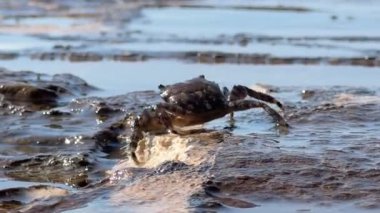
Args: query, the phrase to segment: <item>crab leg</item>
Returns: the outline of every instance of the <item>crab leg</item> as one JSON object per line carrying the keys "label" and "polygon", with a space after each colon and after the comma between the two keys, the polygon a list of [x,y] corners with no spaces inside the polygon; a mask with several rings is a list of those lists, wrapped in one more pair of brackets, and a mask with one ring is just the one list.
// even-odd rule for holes
{"label": "crab leg", "polygon": [[280,109],[284,110],[283,106],[278,100],[271,96],[267,94],[256,91],[249,88],[245,86],[239,85],[235,85],[232,89],[229,97],[229,101],[234,101],[243,99],[248,96],[255,98],[259,100],[264,101],[270,103],[276,104]]}
{"label": "crab leg", "polygon": [[261,108],[265,110],[274,120],[278,125],[283,127],[287,127],[289,126],[283,117],[277,112],[266,104],[265,103],[253,100],[236,100],[238,101],[233,101],[229,103],[229,110],[230,112],[237,111],[241,111],[253,108]]}

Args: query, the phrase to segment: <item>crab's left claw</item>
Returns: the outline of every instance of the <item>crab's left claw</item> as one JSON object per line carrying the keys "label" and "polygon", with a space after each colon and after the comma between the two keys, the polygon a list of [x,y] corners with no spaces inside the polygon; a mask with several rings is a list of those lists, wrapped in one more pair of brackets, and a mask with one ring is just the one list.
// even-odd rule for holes
{"label": "crab's left claw", "polygon": [[263,103],[261,107],[273,118],[273,119],[276,123],[277,126],[284,128],[288,128],[289,126],[289,125],[281,115],[276,111],[270,107],[264,104]]}
{"label": "crab's left claw", "polygon": [[275,104],[283,111],[285,111],[284,107],[282,103],[278,101],[277,100]]}

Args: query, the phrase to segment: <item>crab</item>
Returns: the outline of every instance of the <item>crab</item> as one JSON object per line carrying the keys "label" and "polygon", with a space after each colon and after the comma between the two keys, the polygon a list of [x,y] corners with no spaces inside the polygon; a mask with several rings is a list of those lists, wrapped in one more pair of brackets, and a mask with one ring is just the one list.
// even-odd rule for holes
{"label": "crab", "polygon": [[[182,135],[190,133],[184,132],[181,128],[205,123],[215,119],[220,118],[228,114],[233,118],[233,112],[246,110],[254,108],[261,108],[267,112],[274,120],[278,126],[285,127],[289,126],[282,116],[264,102],[275,104],[282,110],[284,110],[283,106],[278,100],[271,96],[251,89],[245,86],[239,85],[235,85],[230,92],[225,86],[222,90],[217,83],[207,80],[204,75],[183,82],[165,86],[159,84],[160,94],[164,102],[158,104],[144,109],[141,114],[134,119],[132,125],[132,134],[130,140],[130,145],[131,157],[136,164],[142,164],[138,160],[135,153],[137,146],[139,140],[143,139],[145,132],[156,134],[167,132]],[[244,99],[248,96],[258,100]]]}

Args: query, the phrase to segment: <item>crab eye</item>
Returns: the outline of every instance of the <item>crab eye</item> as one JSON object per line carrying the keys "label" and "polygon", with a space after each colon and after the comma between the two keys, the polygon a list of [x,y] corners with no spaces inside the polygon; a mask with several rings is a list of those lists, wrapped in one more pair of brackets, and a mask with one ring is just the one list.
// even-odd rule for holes
{"label": "crab eye", "polygon": [[162,90],[166,89],[166,86],[165,86],[161,84],[158,86],[159,90]]}

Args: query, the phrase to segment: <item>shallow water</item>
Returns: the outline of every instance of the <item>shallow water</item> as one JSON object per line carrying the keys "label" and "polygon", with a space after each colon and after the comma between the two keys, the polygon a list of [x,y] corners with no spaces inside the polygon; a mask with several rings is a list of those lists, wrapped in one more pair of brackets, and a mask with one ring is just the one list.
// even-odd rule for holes
{"label": "shallow water", "polygon": [[[22,58],[9,61],[3,61],[2,65],[13,70],[31,70],[48,74],[71,73],[84,79],[91,84],[103,90],[94,93],[104,96],[116,95],[139,90],[156,90],[159,84],[169,84],[192,78],[202,74],[223,86],[231,87],[235,84],[239,84],[251,86],[258,83],[280,86],[300,86],[306,89],[310,87],[323,87],[341,85],[356,87],[366,87],[370,88],[378,86],[378,81],[379,73],[377,68],[367,68],[348,66],[294,66],[280,65],[274,66],[260,65],[256,66],[246,65],[238,65],[224,64],[220,65],[198,64],[191,64],[168,60],[153,60],[145,62],[124,63],[111,61],[95,62],[73,63],[65,61],[44,61],[32,60]],[[344,71],[345,75],[341,75]]]}
{"label": "shallow water", "polygon": [[[272,36],[371,36],[377,36],[379,33],[375,27],[380,17],[376,15],[354,14],[349,12],[345,15],[352,16],[353,21],[348,17],[343,17],[343,20],[332,20],[333,13],[326,11],[313,11],[300,13],[281,11],[244,11],[224,9],[217,9],[187,8],[183,9],[171,8],[165,9],[149,9],[143,10],[143,19],[127,27],[132,30],[139,30],[148,33],[158,33],[163,30],[165,33],[182,37],[212,37],[225,34],[229,35],[240,33],[254,34]],[[170,17],[180,17],[173,19]],[[287,20],[286,22],[278,20]],[[248,24],[245,20],[249,20]],[[299,26],[303,26],[301,30]]]}
{"label": "shallow water", "polygon": [[[144,1],[119,1],[105,3],[100,1],[50,1],[45,3],[19,0],[10,2],[0,2],[0,68],[0,115],[3,124],[0,130],[0,166],[0,209],[30,212],[171,212],[253,212],[378,212],[380,199],[379,178],[380,116],[379,56],[380,33],[377,27],[380,18],[376,1],[279,1],[164,1],[148,3]],[[203,125],[209,132],[180,136],[171,134],[155,136],[151,135],[140,141],[136,154],[145,164],[139,167],[128,159],[126,142],[132,131],[125,114],[139,114],[143,108],[161,101],[157,86],[175,83],[201,75],[223,86],[231,87],[238,83],[270,94],[285,104],[284,116],[291,126],[288,130],[276,127],[264,110],[251,110],[236,113],[234,124],[226,116]],[[15,92],[13,85],[19,86],[24,93]]]}

